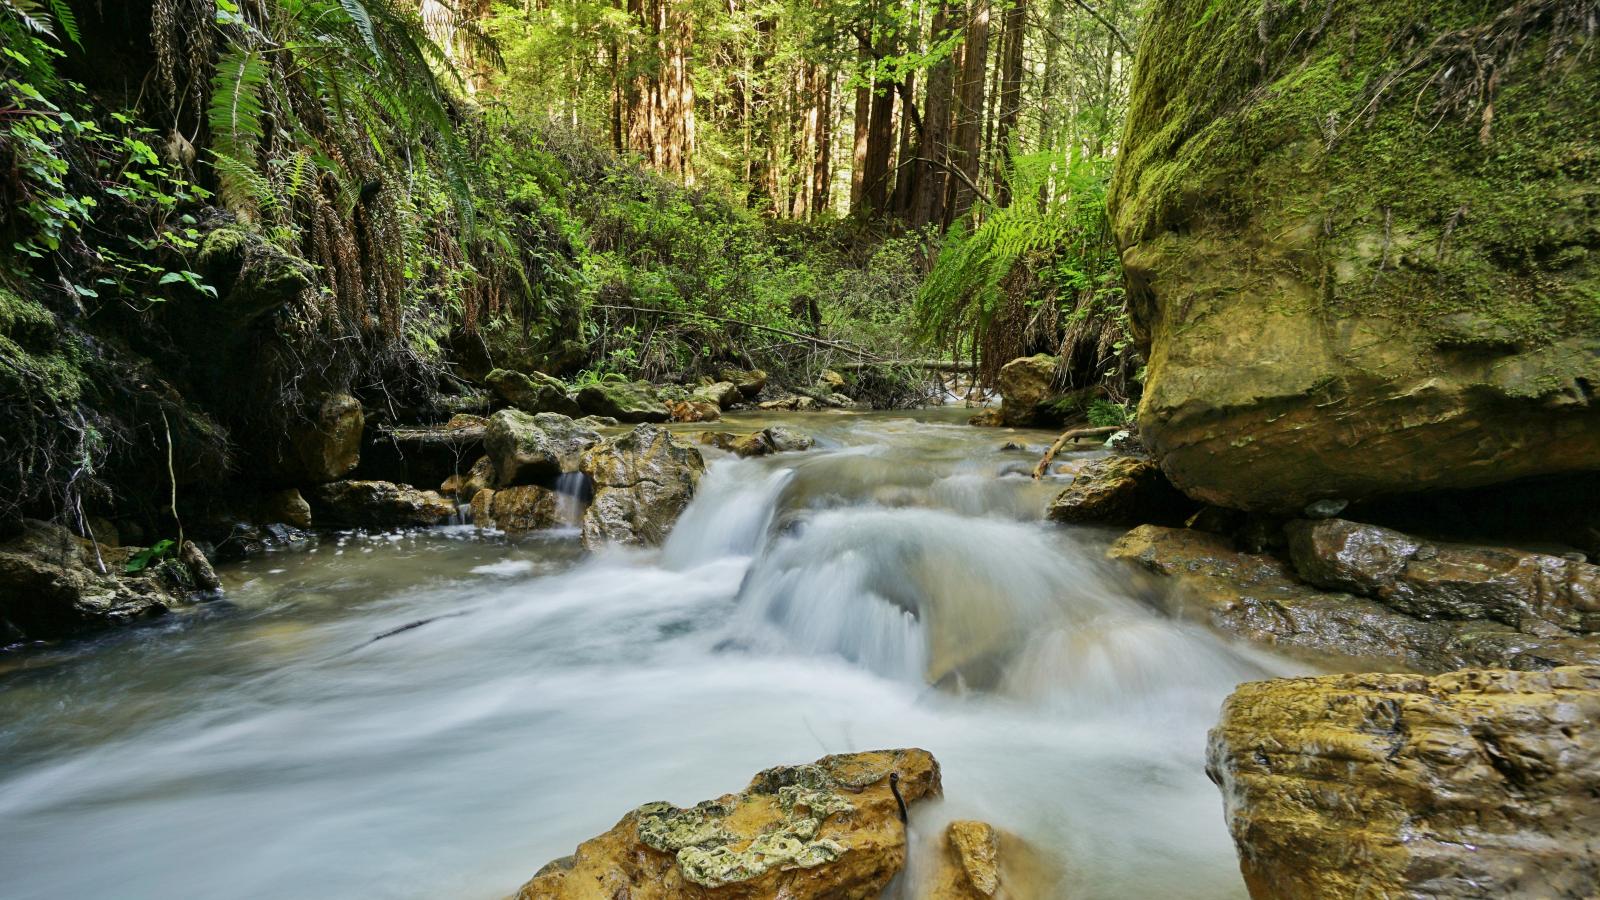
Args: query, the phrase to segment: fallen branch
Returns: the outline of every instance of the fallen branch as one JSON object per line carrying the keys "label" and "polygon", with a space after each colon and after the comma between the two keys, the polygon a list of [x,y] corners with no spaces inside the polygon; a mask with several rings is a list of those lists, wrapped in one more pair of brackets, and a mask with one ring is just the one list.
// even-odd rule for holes
{"label": "fallen branch", "polygon": [[1061,434],[1046,452],[1034,469],[1032,476],[1034,480],[1040,480],[1050,464],[1067,442],[1083,437],[1099,437],[1108,436],[1122,430],[1123,426],[1099,426],[1071,429]]}
{"label": "fallen branch", "polygon": [[878,366],[890,366],[936,372],[952,372],[971,373],[975,367],[969,362],[926,360],[885,360],[880,362],[848,362],[839,364],[833,368],[844,371],[857,371]]}
{"label": "fallen branch", "polygon": [[704,319],[741,326],[773,333],[852,354],[863,360],[870,360],[877,365],[886,362],[879,357],[848,345],[771,326],[763,325],[747,321],[701,313],[673,311],[623,305],[601,304],[594,304],[593,307],[613,310],[637,312],[663,316],[693,319]]}

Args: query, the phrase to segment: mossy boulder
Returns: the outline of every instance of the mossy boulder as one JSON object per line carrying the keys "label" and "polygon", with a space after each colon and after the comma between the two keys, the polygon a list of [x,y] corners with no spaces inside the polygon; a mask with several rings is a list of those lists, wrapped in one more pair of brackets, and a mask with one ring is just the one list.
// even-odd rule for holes
{"label": "mossy boulder", "polygon": [[[1600,448],[1600,200],[1600,72],[1592,41],[1558,12],[1563,3],[1493,4],[1455,0],[1321,4],[1227,0],[1159,0],[1150,12],[1133,81],[1129,118],[1108,205],[1126,269],[1133,326],[1150,365],[1139,418],[1142,433],[1175,483],[1196,499],[1237,508],[1291,512],[1314,500],[1477,486],[1533,475],[1594,469]],[[1489,62],[1489,82],[1463,92],[1463,58]]]}
{"label": "mossy boulder", "polygon": [[568,417],[555,413],[528,414],[515,410],[501,410],[490,417],[485,434],[485,447],[496,472],[495,487],[506,487],[552,480],[561,473],[577,470],[581,455],[600,440],[599,434]]}
{"label": "mossy boulder", "polygon": [[1132,525],[1151,523],[1180,524],[1196,510],[1196,504],[1173,487],[1154,460],[1144,457],[1114,455],[1101,458],[1084,467],[1075,477],[1071,485],[1053,500],[1046,513],[1049,519],[1069,523],[1094,523]]}
{"label": "mossy boulder", "polygon": [[901,820],[901,800],[910,805],[942,793],[938,763],[925,750],[905,749],[824,757],[811,764],[779,767],[760,772],[744,791],[683,808],[664,802],[648,803],[629,813],[611,830],[580,845],[575,854],[549,863],[516,894],[517,900],[573,900],[601,896],[643,900],[782,897],[791,900],[879,897],[906,862],[906,827]]}
{"label": "mossy boulder", "polygon": [[364,411],[359,401],[349,394],[332,393],[317,400],[305,414],[291,423],[288,430],[287,442],[274,466],[280,478],[299,483],[325,483],[341,478],[353,470],[359,462],[365,421]]}
{"label": "mossy boulder", "polygon": [[488,373],[484,381],[500,399],[517,409],[532,414],[551,412],[573,417],[580,415],[581,411],[578,402],[573,398],[567,385],[558,379],[540,372],[525,373],[501,368],[497,368]]}
{"label": "mossy boulder", "polygon": [[[0,545],[0,634],[27,640],[51,640],[158,616],[200,588],[187,560],[157,557],[130,574],[129,563],[141,550],[136,547],[112,547],[81,538],[56,524],[25,519],[21,534]],[[214,579],[208,562],[198,557],[203,573]],[[191,543],[184,542],[191,559],[199,555]]]}
{"label": "mossy boulder", "polygon": [[308,499],[316,520],[320,524],[381,529],[435,526],[448,523],[457,513],[456,505],[432,490],[419,490],[407,485],[367,480],[343,480],[317,486],[311,490]]}
{"label": "mossy boulder", "polygon": [[577,401],[585,414],[611,417],[625,423],[664,422],[670,419],[670,411],[661,400],[653,386],[645,382],[630,382],[607,381],[587,384],[578,392]]}

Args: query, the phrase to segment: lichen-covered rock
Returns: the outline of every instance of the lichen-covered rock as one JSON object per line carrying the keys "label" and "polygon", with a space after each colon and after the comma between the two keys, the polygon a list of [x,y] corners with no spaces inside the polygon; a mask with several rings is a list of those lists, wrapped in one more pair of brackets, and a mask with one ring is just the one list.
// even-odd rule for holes
{"label": "lichen-covered rock", "polygon": [[308,483],[322,483],[342,478],[355,468],[359,461],[365,418],[360,401],[347,394],[332,394],[322,399],[305,418],[297,420],[290,425],[286,452],[281,456],[276,467],[279,475],[287,480]]}
{"label": "lichen-covered rock", "polygon": [[[1149,363],[1139,428],[1175,484],[1194,498],[1233,508],[1296,513],[1310,501],[1485,485],[1533,475],[1591,470],[1600,456],[1600,303],[1600,259],[1595,240],[1600,184],[1591,164],[1600,146],[1600,69],[1554,33],[1557,3],[1487,4],[1469,2],[1262,3],[1257,0],[1161,0],[1151,8],[1133,81],[1126,134],[1108,202],[1122,255],[1134,330]],[[1485,90],[1463,105],[1437,105],[1461,83],[1448,74],[1466,59],[1495,59]]]}
{"label": "lichen-covered rock", "polygon": [[813,764],[777,767],[758,774],[747,789],[684,809],[662,802],[646,804],[629,813],[611,830],[580,845],[574,855],[550,863],[518,891],[517,900],[576,900],[598,897],[649,900],[680,898],[751,900],[758,898],[866,900],[879,897],[906,861],[906,835],[894,789],[908,805],[941,794],[939,764],[925,750],[907,749],[824,757]]}
{"label": "lichen-covered rock", "polygon": [[777,452],[803,451],[815,445],[814,439],[804,433],[779,426],[773,426],[761,431],[742,434],[722,432],[700,432],[698,439],[700,443],[716,447],[744,458],[762,456]]}
{"label": "lichen-covered rock", "polygon": [[501,410],[491,417],[486,430],[485,447],[495,467],[497,488],[551,479],[563,472],[575,471],[582,453],[601,440],[598,433],[565,416],[555,413],[528,414],[517,410]]}
{"label": "lichen-covered rock", "polygon": [[417,489],[384,481],[346,480],[317,486],[311,490],[309,500],[317,520],[322,524],[370,528],[426,527],[447,523],[456,513],[455,505],[434,491]]}
{"label": "lichen-covered rock", "polygon": [[575,417],[581,413],[577,400],[572,397],[566,384],[551,376],[538,372],[527,373],[501,368],[492,370],[485,376],[484,381],[500,399],[517,409],[530,414],[549,412]]}
{"label": "lichen-covered rock", "polygon": [[1013,360],[1002,367],[999,373],[997,386],[1002,396],[1002,402],[999,414],[1002,424],[1014,427],[1024,427],[1047,424],[1060,421],[1061,415],[1049,409],[1048,405],[1059,393],[1054,386],[1055,374],[1059,364],[1058,358],[1047,354],[1038,354]]}
{"label": "lichen-covered rock", "polygon": [[1106,457],[1089,464],[1078,473],[1069,487],[1054,499],[1047,510],[1049,519],[1071,523],[1099,523],[1123,525],[1181,523],[1196,510],[1196,504],[1174,488],[1154,460],[1142,457],[1116,455]]}
{"label": "lichen-covered rock", "polygon": [[32,640],[50,640],[164,614],[183,597],[181,589],[193,577],[186,571],[168,573],[169,568],[182,566],[176,562],[156,562],[136,573],[126,573],[127,562],[140,548],[113,548],[87,541],[54,524],[29,520],[20,535],[0,545],[0,620],[11,627],[2,629]]}
{"label": "lichen-covered rock", "polygon": [[671,415],[671,420],[675,422],[707,422],[721,419],[721,408],[717,403],[706,400],[686,400],[673,402],[668,404]]}
{"label": "lichen-covered rock", "polygon": [[1528,634],[1498,622],[1417,619],[1368,598],[1314,588],[1296,580],[1289,565],[1271,556],[1239,553],[1226,538],[1197,530],[1146,525],[1128,532],[1111,547],[1107,555],[1158,577],[1165,599],[1175,613],[1201,621],[1222,632],[1286,650],[1343,658],[1368,667],[1386,664],[1416,671],[1437,672],[1470,667],[1541,669],[1574,664],[1600,664],[1600,635]]}
{"label": "lichen-covered rock", "polygon": [[1000,887],[999,854],[999,834],[990,824],[978,821],[959,820],[950,822],[945,831],[945,854],[931,890],[929,900],[976,900],[995,896]]}
{"label": "lichen-covered rock", "polygon": [[740,402],[743,398],[743,394],[734,383],[727,381],[722,381],[699,387],[693,393],[694,398],[718,404],[720,409],[727,409]]}
{"label": "lichen-covered rock", "polygon": [[453,474],[441,484],[440,493],[464,501],[469,501],[481,490],[493,487],[496,482],[496,470],[493,460],[486,455],[478,458],[466,472]]}
{"label": "lichen-covered rock", "polygon": [[668,431],[646,423],[621,436],[601,442],[584,453],[579,469],[590,477],[595,492],[583,519],[583,542],[591,548],[606,544],[659,545],[691,500],[705,467],[699,449],[677,442]]}
{"label": "lichen-covered rock", "polygon": [[782,426],[772,426],[762,431],[767,440],[777,452],[795,452],[807,450],[815,445],[815,441],[810,435]]}
{"label": "lichen-covered rock", "polygon": [[658,396],[655,387],[645,382],[628,382],[606,381],[587,384],[579,390],[577,400],[584,413],[614,418],[624,423],[663,422],[670,420],[670,411]]}
{"label": "lichen-covered rock", "polygon": [[1220,787],[1246,885],[1257,900],[1316,900],[1339,897],[1594,897],[1600,886],[1600,666],[1538,672],[1462,671],[1432,677],[1372,674],[1290,679],[1242,684],[1224,704],[1221,721],[1209,736],[1208,773]]}
{"label": "lichen-covered rock", "polygon": [[758,369],[749,370],[725,369],[720,374],[720,381],[727,382],[734,384],[745,399],[754,399],[766,386],[769,380],[766,372]]}
{"label": "lichen-covered rock", "polygon": [[554,527],[559,524],[561,518],[559,496],[552,490],[537,485],[521,485],[492,491],[488,504],[488,515],[486,520],[474,519],[475,524],[489,525],[511,534],[517,534]]}
{"label": "lichen-covered rock", "polygon": [[1527,631],[1538,631],[1540,625],[1580,632],[1600,632],[1600,566],[1553,556],[1497,547],[1429,543],[1393,530],[1339,519],[1297,520],[1288,526],[1292,559],[1299,577],[1320,587],[1357,593],[1419,618],[1490,619]]}

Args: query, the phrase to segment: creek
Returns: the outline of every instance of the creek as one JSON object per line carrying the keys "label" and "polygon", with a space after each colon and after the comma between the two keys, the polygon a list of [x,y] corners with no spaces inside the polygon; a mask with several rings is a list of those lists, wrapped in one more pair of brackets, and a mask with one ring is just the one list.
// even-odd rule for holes
{"label": "creek", "polygon": [[1052,526],[1038,516],[1058,484],[1037,484],[1026,475],[1052,434],[968,428],[962,409],[924,412],[795,415],[784,421],[819,438],[817,450],[743,461],[708,450],[709,470],[693,503],[662,549],[583,554],[572,528],[512,541],[459,526],[397,535],[327,534],[311,549],[272,554],[221,570],[228,598],[140,627],[10,659],[0,678],[0,892],[9,897],[500,897],[638,804],[664,798],[684,805],[741,787],[758,769],[837,752],[918,745],[942,764],[946,799],[913,814],[912,870],[897,892],[916,898],[915,875],[947,818],[981,818],[1027,839],[1059,872],[1062,897],[1244,896],[1216,789],[1203,774],[1205,737],[1223,698],[1237,682],[1303,670],[1161,615],[1101,554],[1112,533]]}

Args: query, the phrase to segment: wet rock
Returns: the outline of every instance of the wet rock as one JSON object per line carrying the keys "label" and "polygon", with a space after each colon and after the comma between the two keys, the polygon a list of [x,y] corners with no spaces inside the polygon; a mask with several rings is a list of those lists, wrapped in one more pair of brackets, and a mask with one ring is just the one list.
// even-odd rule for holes
{"label": "wet rock", "polygon": [[494,527],[494,522],[492,510],[494,496],[497,492],[490,488],[481,488],[473,494],[470,501],[470,512],[472,523],[479,527]]}
{"label": "wet rock", "polygon": [[1309,519],[1325,519],[1335,517],[1348,506],[1348,501],[1337,499],[1321,499],[1307,505],[1304,510],[1305,517]]}
{"label": "wet rock", "polygon": [[475,524],[490,525],[511,534],[515,534],[550,528],[560,524],[559,494],[549,489],[533,485],[522,485],[492,491],[487,503],[488,511],[487,519],[474,518]]}
{"label": "wet rock", "polygon": [[803,433],[779,426],[774,426],[761,431],[744,434],[735,434],[724,432],[701,432],[698,439],[700,443],[716,447],[744,458],[766,455],[777,452],[803,451],[815,445],[814,439]]}
{"label": "wet rock", "polygon": [[527,414],[516,410],[501,410],[493,415],[486,430],[485,447],[496,471],[496,487],[503,487],[551,479],[563,472],[575,471],[582,453],[600,440],[599,434],[567,417],[556,413]]}
{"label": "wet rock", "polygon": [[977,427],[1001,427],[1004,423],[1000,409],[991,407],[982,410],[968,418],[968,424]]}
{"label": "wet rock", "polygon": [[1496,622],[1416,619],[1368,598],[1316,588],[1297,581],[1290,566],[1274,557],[1237,552],[1225,537],[1198,531],[1149,525],[1131,530],[1112,546],[1107,555],[1158,577],[1157,586],[1172,612],[1203,622],[1224,633],[1283,649],[1354,661],[1367,667],[1385,663],[1416,671],[1438,672],[1471,667],[1498,667],[1529,670],[1576,664],[1600,664],[1600,638],[1590,635],[1532,635]]}
{"label": "wet rock", "polygon": [[1045,353],[1013,360],[1002,367],[999,374],[998,387],[1003,399],[999,415],[1004,425],[1022,427],[1040,424],[1050,417],[1041,414],[1041,407],[1057,393],[1054,387],[1055,372],[1059,364],[1059,359]]}
{"label": "wet rock", "polygon": [[645,382],[623,382],[608,381],[588,384],[579,390],[577,399],[583,413],[612,417],[624,423],[663,422],[670,420],[670,412],[657,395],[656,388]]}
{"label": "wet rock", "polygon": [[312,528],[311,508],[298,489],[289,488],[268,494],[262,502],[260,511],[263,521],[268,523],[280,522],[301,530]]}
{"label": "wet rock", "polygon": [[1049,506],[1046,516],[1055,521],[1073,523],[1088,522],[1127,525],[1150,523],[1178,524],[1195,512],[1196,504],[1172,486],[1158,465],[1152,459],[1128,456],[1109,456],[1087,465]]}
{"label": "wet rock", "polygon": [[452,475],[441,484],[440,493],[464,501],[469,501],[481,490],[493,487],[496,481],[496,470],[493,460],[486,455],[478,458],[466,472]]}
{"label": "wet rock", "polygon": [[831,393],[842,393],[846,387],[847,383],[845,377],[840,373],[831,369],[822,371],[817,383],[818,388]]}
{"label": "wet rock", "polygon": [[454,504],[437,493],[384,481],[349,480],[320,485],[312,489],[309,499],[316,518],[321,524],[369,528],[427,527],[446,523],[457,513]]}
{"label": "wet rock", "polygon": [[772,426],[764,430],[763,434],[777,452],[793,452],[807,450],[814,446],[815,440],[810,436],[801,432],[782,426]]}
{"label": "wet rock", "polygon": [[593,548],[606,543],[660,545],[693,496],[705,466],[699,450],[676,441],[668,431],[649,424],[637,426],[626,435],[603,441],[584,452],[579,469],[591,478],[595,493],[583,519],[583,539],[586,546]]}
{"label": "wet rock", "polygon": [[1297,573],[1307,582],[1327,589],[1347,591],[1370,597],[1394,609],[1424,619],[1489,619],[1532,632],[1556,628],[1579,632],[1600,632],[1600,567],[1555,556],[1504,548],[1449,544],[1432,545],[1390,529],[1332,518],[1295,521],[1288,526],[1289,546]]}
{"label": "wet rock", "polygon": [[341,478],[354,469],[359,461],[365,418],[360,402],[348,394],[333,394],[323,399],[305,419],[298,420],[289,426],[287,451],[279,460],[276,469],[279,476],[290,481],[305,483],[323,483]]}
{"label": "wet rock", "polygon": [[768,382],[768,374],[760,369],[749,370],[725,369],[720,374],[720,381],[733,383],[745,399],[754,399],[766,386]]}
{"label": "wet rock", "polygon": [[671,420],[677,422],[707,422],[721,419],[721,407],[714,402],[697,400],[675,402],[668,404],[671,415]]}
{"label": "wet rock", "polygon": [[156,560],[139,572],[127,573],[128,563],[141,548],[113,548],[87,541],[52,523],[27,520],[20,535],[0,545],[0,621],[10,624],[7,630],[30,640],[50,640],[161,615],[183,598],[175,588],[192,577],[185,567]]}
{"label": "wet rock", "polygon": [[930,900],[973,900],[995,896],[1000,887],[999,854],[999,834],[988,823],[958,819],[948,825],[945,833],[946,853],[933,887]]}
{"label": "wet rock", "polygon": [[608,416],[586,415],[574,420],[579,424],[587,428],[596,429],[604,427],[618,427],[621,423],[618,419]]}
{"label": "wet rock", "polygon": [[682,809],[667,803],[649,803],[629,813],[611,830],[580,845],[574,855],[547,865],[516,894],[518,900],[575,900],[594,897],[626,897],[637,900],[783,897],[787,900],[878,897],[906,862],[906,833],[890,783],[891,775],[907,805],[941,793],[939,764],[926,751],[909,749],[824,757],[812,764],[780,767],[759,773],[745,790]]}
{"label": "wet rock", "polygon": [[558,379],[540,372],[525,373],[501,368],[491,370],[483,380],[500,399],[518,410],[531,414],[549,412],[574,417],[580,414],[579,402],[571,396],[568,386]]}
{"label": "wet rock", "polygon": [[1371,674],[1276,680],[1244,684],[1225,702],[1220,723],[1209,735],[1208,773],[1221,789],[1228,822],[1252,898],[1286,900],[1340,897],[1588,897],[1600,886],[1596,849],[1600,844],[1600,667],[1586,666],[1541,672],[1463,671],[1431,677]]}
{"label": "wet rock", "polygon": [[743,394],[734,383],[727,381],[722,381],[697,388],[693,393],[694,398],[717,404],[720,409],[727,409],[740,402],[743,398]]}
{"label": "wet rock", "polygon": [[221,582],[206,556],[193,541],[184,540],[178,554],[178,561],[185,566],[196,589],[203,592],[214,593],[221,591]]}

